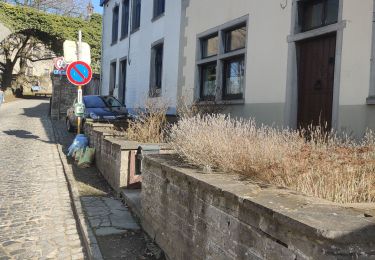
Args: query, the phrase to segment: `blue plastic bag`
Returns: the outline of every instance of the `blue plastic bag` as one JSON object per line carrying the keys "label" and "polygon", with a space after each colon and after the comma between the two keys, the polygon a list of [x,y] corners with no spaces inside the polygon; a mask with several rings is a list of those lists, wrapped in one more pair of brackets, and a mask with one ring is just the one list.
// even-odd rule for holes
{"label": "blue plastic bag", "polygon": [[68,149],[68,156],[73,156],[74,154],[77,150],[86,148],[88,145],[88,139],[84,134],[80,134],[76,136],[72,144]]}

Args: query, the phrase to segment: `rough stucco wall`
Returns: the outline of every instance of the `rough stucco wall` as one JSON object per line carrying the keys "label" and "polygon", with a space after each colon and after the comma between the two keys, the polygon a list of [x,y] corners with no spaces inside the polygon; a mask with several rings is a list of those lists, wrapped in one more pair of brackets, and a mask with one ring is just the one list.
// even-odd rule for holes
{"label": "rough stucco wall", "polygon": [[285,90],[287,55],[287,44],[286,37],[290,31],[291,9],[291,3],[284,10],[280,6],[280,1],[268,1],[240,0],[234,5],[232,1],[222,0],[209,0],[207,1],[190,1],[186,11],[187,18],[185,32],[186,44],[184,48],[184,58],[186,62],[183,66],[183,74],[182,91],[191,99],[195,83],[196,35],[205,31],[233,20],[249,14],[248,28],[246,73],[245,103],[283,103],[285,100]]}
{"label": "rough stucco wall", "polygon": [[359,3],[355,0],[343,1],[343,20],[347,22],[343,32],[342,62],[341,66],[340,83],[339,112],[338,129],[353,134],[358,137],[362,136],[367,128],[375,129],[375,120],[374,113],[375,107],[370,105],[366,105],[366,99],[369,95],[370,89],[370,72],[372,39],[373,17],[373,0],[364,0]]}
{"label": "rough stucco wall", "polygon": [[[119,63],[121,59],[127,57],[131,62],[127,66],[126,103],[128,108],[143,106],[148,95],[149,87],[150,73],[151,45],[158,40],[164,39],[164,54],[162,84],[162,100],[172,107],[176,107],[176,102],[178,78],[178,68],[180,29],[180,23],[175,21],[180,21],[181,11],[181,0],[166,1],[166,6],[165,15],[152,23],[152,16],[153,6],[152,1],[142,1],[141,22],[140,30],[130,35],[131,39],[130,46],[130,52],[128,52],[129,38],[117,41],[117,44],[111,45],[112,33],[112,11],[114,6],[121,3],[118,1],[110,0],[104,7],[103,16],[103,49],[102,72],[102,94],[108,94],[110,81],[110,63],[117,60],[116,86],[119,87]],[[120,38],[122,9],[120,4],[120,12],[119,36]],[[119,92],[117,88],[115,95]]]}

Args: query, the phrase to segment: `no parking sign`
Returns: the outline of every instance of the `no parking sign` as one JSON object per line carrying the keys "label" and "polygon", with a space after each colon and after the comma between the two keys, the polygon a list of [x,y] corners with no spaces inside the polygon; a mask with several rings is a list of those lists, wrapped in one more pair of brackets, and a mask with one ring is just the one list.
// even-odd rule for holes
{"label": "no parking sign", "polygon": [[86,63],[82,61],[76,61],[69,64],[69,65],[66,72],[68,80],[73,84],[77,86],[80,86],[88,84],[91,81],[92,77],[92,70],[90,66]]}

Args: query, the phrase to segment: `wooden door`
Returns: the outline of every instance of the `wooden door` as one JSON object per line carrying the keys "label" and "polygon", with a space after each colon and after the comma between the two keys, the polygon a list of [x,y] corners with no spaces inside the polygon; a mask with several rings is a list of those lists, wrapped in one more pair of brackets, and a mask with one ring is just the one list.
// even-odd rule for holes
{"label": "wooden door", "polygon": [[335,64],[336,34],[331,34],[321,37],[302,41],[297,44],[298,58],[298,114],[297,119],[298,127],[306,129],[309,125],[318,126],[318,125],[323,126],[326,130],[330,130],[332,125],[332,114],[333,92]]}

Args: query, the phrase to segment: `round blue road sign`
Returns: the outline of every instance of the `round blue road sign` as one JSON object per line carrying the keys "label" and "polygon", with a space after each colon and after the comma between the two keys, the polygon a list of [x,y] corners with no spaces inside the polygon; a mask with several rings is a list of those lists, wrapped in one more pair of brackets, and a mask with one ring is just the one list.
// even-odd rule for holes
{"label": "round blue road sign", "polygon": [[90,66],[86,63],[81,61],[77,61],[72,63],[68,66],[68,67],[66,72],[68,80],[73,84],[78,86],[83,85],[85,85],[91,81],[92,75],[92,70]]}

